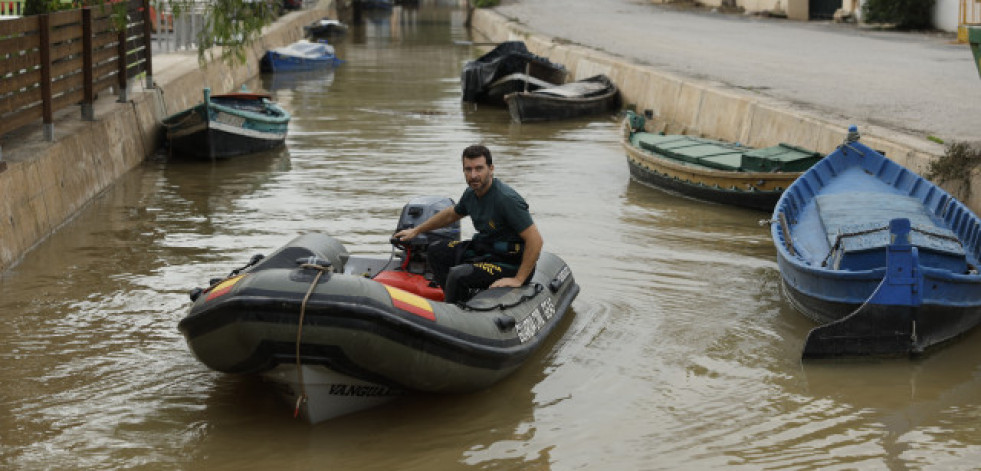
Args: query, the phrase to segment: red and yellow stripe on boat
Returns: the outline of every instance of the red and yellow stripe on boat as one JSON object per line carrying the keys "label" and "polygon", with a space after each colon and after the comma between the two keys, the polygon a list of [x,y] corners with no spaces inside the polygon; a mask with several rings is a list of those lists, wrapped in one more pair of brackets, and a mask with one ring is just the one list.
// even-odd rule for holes
{"label": "red and yellow stripe on boat", "polygon": [[408,312],[430,320],[435,321],[435,315],[431,305],[427,299],[409,292],[389,286],[385,286],[391,298],[394,307]]}
{"label": "red and yellow stripe on boat", "polygon": [[223,295],[228,293],[236,283],[244,277],[244,275],[239,275],[234,277],[226,279],[215,286],[209,291],[206,301],[209,301],[215,298]]}

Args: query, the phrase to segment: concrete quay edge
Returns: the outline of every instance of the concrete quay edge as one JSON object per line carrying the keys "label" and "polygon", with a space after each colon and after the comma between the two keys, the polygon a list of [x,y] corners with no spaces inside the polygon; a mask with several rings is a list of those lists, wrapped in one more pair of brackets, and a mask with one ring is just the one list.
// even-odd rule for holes
{"label": "concrete quay edge", "polygon": [[[488,42],[515,40],[524,41],[530,51],[566,66],[573,81],[601,73],[609,76],[620,89],[624,104],[639,111],[653,110],[655,118],[648,122],[648,130],[695,135],[740,143],[754,147],[764,147],[784,142],[828,154],[844,141],[849,124],[858,124],[863,143],[882,152],[896,162],[921,175],[925,174],[930,163],[945,154],[944,145],[897,131],[859,122],[854,123],[822,117],[795,104],[706,81],[683,77],[660,71],[653,67],[635,63],[615,55],[561,39],[542,35],[491,9],[476,9],[472,16],[471,30]],[[981,192],[973,192],[969,198],[963,198],[964,190],[959,182],[941,185],[976,213],[981,209]],[[972,175],[972,187],[981,188],[981,171],[975,170]]]}
{"label": "concrete quay edge", "polygon": [[0,171],[0,273],[16,265],[23,256],[65,224],[69,223],[85,206],[114,183],[120,176],[137,167],[163,144],[163,118],[201,102],[203,87],[208,86],[216,93],[227,93],[257,74],[261,58],[266,50],[295,42],[303,37],[303,26],[332,13],[333,0],[325,0],[314,9],[291,12],[265,28],[260,38],[247,50],[245,62],[222,60],[220,47],[212,50],[203,67],[199,64],[196,51],[153,55],[154,88],[145,88],[145,83],[130,82],[126,103],[118,103],[116,95],[101,97],[95,104],[95,121],[81,121],[75,106],[55,116],[55,142],[48,142],[40,138],[42,124],[31,125],[4,137],[2,156],[7,169]]}

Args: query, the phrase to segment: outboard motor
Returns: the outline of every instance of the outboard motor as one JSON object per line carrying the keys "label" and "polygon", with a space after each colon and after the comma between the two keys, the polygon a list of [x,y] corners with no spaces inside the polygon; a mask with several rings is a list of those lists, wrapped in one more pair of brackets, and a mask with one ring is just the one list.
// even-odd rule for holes
{"label": "outboard motor", "polygon": [[[454,206],[454,202],[451,198],[436,196],[422,196],[412,198],[403,208],[395,232],[418,226],[443,209]],[[424,233],[408,241],[401,242],[401,244],[409,246],[413,252],[424,252],[430,243],[440,240],[460,240],[461,234],[459,220],[451,225],[432,231]]]}
{"label": "outboard motor", "polygon": [[[426,252],[429,244],[441,240],[460,240],[461,235],[459,221],[448,226],[421,234],[411,240],[403,241],[393,238],[390,242],[397,248],[404,250],[404,258],[400,269],[380,271],[373,279],[385,285],[398,288],[439,302],[444,299],[443,291],[433,282],[431,273],[427,273]],[[413,197],[403,208],[397,227],[396,232],[418,226],[440,211],[455,204],[451,198],[433,196]]]}

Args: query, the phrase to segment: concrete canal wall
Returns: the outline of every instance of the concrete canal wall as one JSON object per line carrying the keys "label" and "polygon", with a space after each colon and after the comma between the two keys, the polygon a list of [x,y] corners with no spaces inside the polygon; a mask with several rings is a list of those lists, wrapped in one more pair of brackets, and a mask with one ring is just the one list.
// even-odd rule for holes
{"label": "concrete canal wall", "polygon": [[[648,121],[648,130],[688,134],[742,143],[753,147],[764,147],[784,142],[826,153],[833,151],[845,139],[850,122],[830,120],[802,110],[800,106],[715,83],[681,77],[660,71],[655,68],[630,62],[611,54],[536,33],[492,10],[477,9],[472,16],[472,29],[490,43],[511,40],[523,40],[531,51],[566,66],[575,80],[602,73],[610,77],[619,86],[626,107],[631,107],[640,112],[651,109],[655,118]],[[880,127],[861,125],[862,142],[871,147],[884,152],[889,158],[922,175],[926,173],[929,163],[944,154],[944,146],[927,140]],[[960,186],[945,185],[945,189],[963,201],[977,213],[981,205],[981,192],[973,192],[970,198],[965,199]],[[975,170],[972,187],[981,189],[981,175]]]}
{"label": "concrete canal wall", "polygon": [[316,9],[291,12],[266,29],[261,38],[247,52],[245,62],[221,60],[219,49],[203,67],[198,63],[197,51],[154,55],[153,62],[155,88],[145,89],[142,84],[131,84],[127,102],[119,103],[116,96],[100,97],[95,106],[95,121],[81,121],[76,110],[55,117],[55,142],[43,141],[40,121],[2,138],[2,156],[7,169],[0,171],[0,272],[11,267],[29,250],[67,222],[95,197],[111,185],[120,176],[139,165],[163,143],[163,130],[160,122],[164,117],[201,102],[203,87],[208,86],[217,94],[231,91],[259,72],[259,62],[265,50],[291,43],[303,37],[302,27],[329,14],[334,0],[323,0]]}

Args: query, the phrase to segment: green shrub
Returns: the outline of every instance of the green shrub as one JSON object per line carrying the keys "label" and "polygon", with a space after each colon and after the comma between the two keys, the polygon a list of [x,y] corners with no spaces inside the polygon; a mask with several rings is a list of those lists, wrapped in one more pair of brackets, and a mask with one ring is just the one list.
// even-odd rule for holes
{"label": "green shrub", "polygon": [[494,7],[499,5],[500,1],[498,0],[475,0],[474,5],[478,8],[489,8]]}
{"label": "green shrub", "polygon": [[963,142],[955,142],[946,146],[945,154],[930,163],[925,177],[940,184],[949,182],[962,185],[965,199],[972,195],[971,181],[972,171],[981,165],[981,145],[974,145]]}
{"label": "green shrub", "polygon": [[863,21],[870,23],[886,23],[895,24],[898,29],[910,30],[915,29],[932,29],[932,11],[936,0],[869,0],[862,6],[863,12]]}

